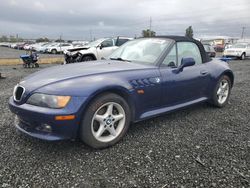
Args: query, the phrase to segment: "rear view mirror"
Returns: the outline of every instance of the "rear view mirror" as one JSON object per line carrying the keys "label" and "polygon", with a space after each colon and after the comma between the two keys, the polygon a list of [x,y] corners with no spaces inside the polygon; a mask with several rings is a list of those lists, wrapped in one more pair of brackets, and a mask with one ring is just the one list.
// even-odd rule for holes
{"label": "rear view mirror", "polygon": [[181,63],[182,64],[178,67],[177,72],[177,73],[183,71],[184,67],[192,66],[195,65],[195,60],[192,58],[182,58]]}

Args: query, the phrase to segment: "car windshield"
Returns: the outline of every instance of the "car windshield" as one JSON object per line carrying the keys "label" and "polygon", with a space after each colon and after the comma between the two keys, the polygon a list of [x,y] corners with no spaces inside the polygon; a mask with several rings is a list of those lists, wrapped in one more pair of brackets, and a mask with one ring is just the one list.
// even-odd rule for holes
{"label": "car windshield", "polygon": [[154,64],[157,59],[162,53],[171,43],[171,41],[166,39],[152,38],[144,38],[135,40],[126,43],[119,48],[112,54],[109,57],[110,59],[115,60],[121,60],[135,62],[146,64]]}
{"label": "car windshield", "polygon": [[236,44],[231,47],[232,48],[246,48],[246,45],[244,44]]}
{"label": "car windshield", "polygon": [[98,39],[98,40],[91,42],[85,45],[85,46],[92,47],[97,47],[100,43],[104,41],[106,39]]}
{"label": "car windshield", "polygon": [[210,45],[203,45],[205,50],[206,51],[210,51],[209,46]]}

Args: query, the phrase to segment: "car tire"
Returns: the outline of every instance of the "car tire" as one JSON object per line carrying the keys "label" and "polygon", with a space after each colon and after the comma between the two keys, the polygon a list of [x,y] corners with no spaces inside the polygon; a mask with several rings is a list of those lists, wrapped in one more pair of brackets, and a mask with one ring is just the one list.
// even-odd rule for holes
{"label": "car tire", "polygon": [[93,100],[87,108],[81,122],[80,129],[80,138],[84,143],[93,148],[100,149],[108,147],[113,145],[120,141],[128,130],[130,123],[131,117],[129,105],[127,103],[123,98],[118,95],[111,93],[107,93],[102,95],[101,95]]}
{"label": "car tire", "polygon": [[94,59],[92,56],[88,55],[87,56],[83,56],[82,59],[82,61],[93,61]]}
{"label": "car tire", "polygon": [[242,53],[241,57],[240,58],[241,60],[245,60],[246,56],[245,53]]}
{"label": "car tire", "polygon": [[51,52],[53,54],[57,54],[57,50],[56,49],[52,49]]}
{"label": "car tire", "polygon": [[212,104],[215,106],[220,108],[225,106],[228,102],[231,91],[232,85],[230,78],[226,75],[223,75],[219,80],[217,83],[213,93]]}

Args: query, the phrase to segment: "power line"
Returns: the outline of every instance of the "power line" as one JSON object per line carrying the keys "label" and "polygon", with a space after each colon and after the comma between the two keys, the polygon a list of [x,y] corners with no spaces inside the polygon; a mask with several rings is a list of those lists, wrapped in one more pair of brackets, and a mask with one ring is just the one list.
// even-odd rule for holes
{"label": "power line", "polygon": [[246,27],[242,27],[242,31],[241,38],[242,40],[244,36],[244,32]]}

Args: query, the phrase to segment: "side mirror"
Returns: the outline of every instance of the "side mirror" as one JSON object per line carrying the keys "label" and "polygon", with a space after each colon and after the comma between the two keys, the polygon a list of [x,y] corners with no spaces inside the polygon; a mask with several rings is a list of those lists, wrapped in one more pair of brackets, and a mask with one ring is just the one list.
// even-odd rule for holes
{"label": "side mirror", "polygon": [[99,46],[100,50],[104,47],[103,44],[100,44]]}
{"label": "side mirror", "polygon": [[195,65],[195,60],[192,58],[182,58],[181,63],[181,64],[177,69],[177,73],[182,72],[185,66],[186,67]]}

